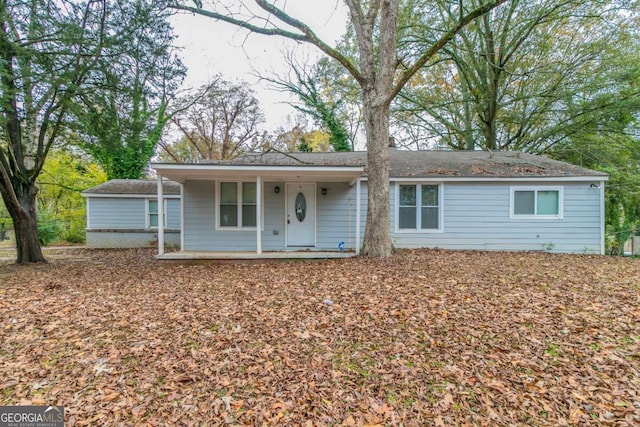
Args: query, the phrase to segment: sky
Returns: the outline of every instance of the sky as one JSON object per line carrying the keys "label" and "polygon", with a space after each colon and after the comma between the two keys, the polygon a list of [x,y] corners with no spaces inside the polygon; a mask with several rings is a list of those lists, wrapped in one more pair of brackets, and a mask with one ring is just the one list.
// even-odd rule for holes
{"label": "sky", "polygon": [[[215,75],[219,73],[227,80],[244,80],[254,89],[266,118],[265,129],[274,130],[280,126],[287,127],[287,115],[294,116],[295,110],[285,102],[292,99],[288,94],[269,89],[267,82],[261,82],[257,75],[285,75],[287,68],[284,59],[284,53],[292,50],[298,55],[312,59],[319,58],[322,54],[318,49],[310,45],[298,43],[279,37],[253,34],[229,24],[198,15],[186,14],[178,14],[171,19],[177,36],[177,44],[181,49],[181,57],[188,70],[183,88],[198,87],[206,83]],[[347,13],[342,1],[336,0],[328,1],[288,0],[286,9],[292,16],[308,24],[323,40],[331,45],[344,33]]]}

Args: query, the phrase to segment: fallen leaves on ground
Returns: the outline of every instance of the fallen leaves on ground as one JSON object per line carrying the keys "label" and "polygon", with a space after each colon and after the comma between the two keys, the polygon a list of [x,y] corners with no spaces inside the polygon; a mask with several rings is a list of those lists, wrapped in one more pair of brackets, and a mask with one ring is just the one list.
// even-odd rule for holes
{"label": "fallen leaves on ground", "polygon": [[260,264],[210,264],[180,265],[154,260],[151,250],[77,251],[77,257],[34,266],[0,265],[0,404],[64,404],[67,426],[100,425],[302,425],[306,426],[459,425],[640,425],[640,260],[592,256],[426,250],[402,251],[385,260],[361,258],[315,262],[279,262]]}

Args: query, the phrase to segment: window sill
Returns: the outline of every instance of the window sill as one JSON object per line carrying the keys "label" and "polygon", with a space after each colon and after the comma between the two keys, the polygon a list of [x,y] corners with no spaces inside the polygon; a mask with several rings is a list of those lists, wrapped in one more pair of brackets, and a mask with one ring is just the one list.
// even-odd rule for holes
{"label": "window sill", "polygon": [[[257,231],[257,227],[221,227],[219,226],[214,229],[217,231],[251,231],[255,232]],[[260,230],[263,231],[263,229]]]}
{"label": "window sill", "polygon": [[400,234],[435,234],[442,233],[445,231],[442,229],[397,229],[396,228],[395,233]]}
{"label": "window sill", "polygon": [[512,215],[508,218],[511,220],[562,220],[564,216],[556,215]]}

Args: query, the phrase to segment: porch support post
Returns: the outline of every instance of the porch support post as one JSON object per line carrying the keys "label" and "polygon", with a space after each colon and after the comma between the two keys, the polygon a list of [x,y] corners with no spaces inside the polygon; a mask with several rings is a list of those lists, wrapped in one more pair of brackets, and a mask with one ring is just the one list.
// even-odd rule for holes
{"label": "porch support post", "polygon": [[164,255],[164,210],[163,187],[163,182],[161,174],[158,173],[157,178],[157,191],[158,229],[158,255]]}
{"label": "porch support post", "polygon": [[356,180],[356,210],[355,233],[355,252],[358,256],[360,252],[360,239],[361,217],[361,185],[360,176]]}
{"label": "porch support post", "polygon": [[257,254],[261,254],[262,252],[261,226],[262,222],[262,218],[261,218],[263,198],[262,193],[262,180],[259,175],[256,179],[256,250]]}

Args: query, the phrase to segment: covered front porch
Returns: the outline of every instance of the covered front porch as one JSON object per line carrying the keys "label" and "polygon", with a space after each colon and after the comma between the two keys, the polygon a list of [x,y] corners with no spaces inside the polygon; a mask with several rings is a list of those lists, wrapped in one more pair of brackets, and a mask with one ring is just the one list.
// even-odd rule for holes
{"label": "covered front porch", "polygon": [[363,218],[361,205],[362,192],[360,179],[364,168],[360,166],[306,166],[211,164],[153,164],[158,174],[158,206],[163,206],[162,179],[168,178],[181,184],[181,230],[179,251],[165,252],[164,223],[162,208],[158,213],[158,258],[177,260],[197,259],[224,260],[345,258],[360,253]]}

